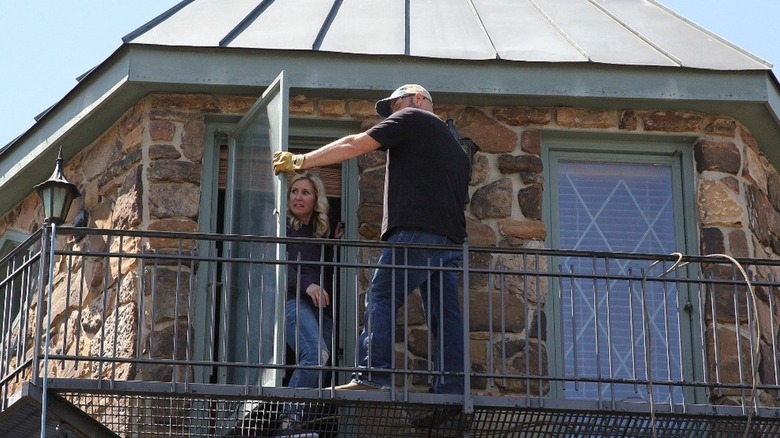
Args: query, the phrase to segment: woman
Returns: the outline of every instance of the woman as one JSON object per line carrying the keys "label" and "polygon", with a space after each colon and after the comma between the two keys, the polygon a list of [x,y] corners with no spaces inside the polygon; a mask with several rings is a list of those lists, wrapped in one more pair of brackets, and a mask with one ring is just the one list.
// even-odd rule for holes
{"label": "woman", "polygon": [[[302,367],[324,366],[330,358],[333,328],[332,312],[333,294],[332,269],[316,263],[290,263],[287,270],[286,319],[286,340],[289,347],[295,352],[298,365]],[[288,194],[287,237],[324,238],[332,237],[340,238],[343,233],[340,222],[332,236],[329,217],[329,206],[323,183],[319,177],[308,172],[294,175],[289,184]],[[294,241],[287,244],[287,261],[316,262],[333,260],[331,246],[300,241]],[[321,372],[317,370],[296,368],[289,381],[290,387],[319,387]],[[296,429],[304,419],[302,406],[286,405],[282,413],[282,430]]]}

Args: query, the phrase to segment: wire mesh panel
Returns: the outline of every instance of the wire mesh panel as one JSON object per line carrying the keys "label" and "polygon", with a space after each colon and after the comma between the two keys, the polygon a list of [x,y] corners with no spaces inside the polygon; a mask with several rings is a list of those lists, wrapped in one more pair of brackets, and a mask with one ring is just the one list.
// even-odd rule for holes
{"label": "wire mesh panel", "polygon": [[[211,437],[215,436],[239,438],[280,436],[313,437],[325,438],[341,436],[364,437],[396,437],[461,436],[468,431],[470,422],[460,407],[407,404],[370,403],[358,402],[354,403],[319,401],[301,401],[259,400],[189,397],[76,393],[67,393],[63,396],[120,435],[138,437]],[[307,410],[307,420],[293,430],[283,431],[280,413],[288,403],[296,403]],[[229,417],[238,410],[244,414],[231,424],[220,424],[216,419]],[[244,406],[252,406],[248,411]]]}
{"label": "wire mesh panel", "polygon": [[[311,414],[309,421],[294,431],[281,431],[279,416],[285,402],[278,400],[248,400],[201,397],[179,397],[66,393],[65,397],[81,409],[97,418],[121,436],[144,437],[225,437],[240,438],[285,436],[302,438],[351,437],[371,438],[396,437],[416,438],[431,437],[519,438],[552,437],[568,438],[583,437],[737,437],[748,431],[748,436],[775,436],[780,433],[780,419],[680,414],[651,416],[641,413],[577,411],[483,407],[477,406],[472,414],[465,414],[459,406],[333,401],[303,402]],[[214,420],[243,405],[252,405],[253,409],[229,427],[217,427]],[[130,421],[139,417],[145,421]],[[122,404],[126,407],[121,409],[115,407]]]}

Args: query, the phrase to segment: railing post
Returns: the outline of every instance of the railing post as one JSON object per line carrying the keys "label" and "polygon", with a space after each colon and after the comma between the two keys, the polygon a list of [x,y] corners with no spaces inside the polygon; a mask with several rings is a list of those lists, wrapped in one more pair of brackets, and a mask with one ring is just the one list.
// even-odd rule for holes
{"label": "railing post", "polygon": [[48,234],[46,226],[42,230],[40,244],[40,251],[39,272],[38,276],[39,280],[38,285],[39,285],[38,298],[36,317],[33,336],[34,340],[31,369],[31,379],[33,383],[38,384],[37,379],[39,372],[39,353],[41,350],[41,339],[43,320],[43,316],[41,309],[43,310],[45,286],[47,283],[47,262],[48,258],[47,253],[47,240]]}
{"label": "railing post", "polygon": [[[36,336],[36,346],[34,351],[32,380],[36,379],[40,370],[39,360],[41,349],[41,335],[40,330],[45,330],[45,339],[43,347],[43,367],[41,381],[41,421],[40,428],[41,438],[46,438],[46,429],[48,394],[48,366],[49,358],[52,303],[54,260],[54,255],[56,240],[56,223],[44,224],[41,242],[41,266],[40,270],[41,288],[39,293],[36,329],[39,330]],[[46,327],[43,324],[44,295],[47,296],[46,317]]]}
{"label": "railing post", "polygon": [[463,244],[463,261],[462,265],[463,273],[463,317],[464,329],[463,344],[464,396],[463,406],[464,414],[472,414],[474,409],[472,396],[470,390],[470,372],[471,368],[470,361],[470,310],[469,297],[470,293],[469,264],[469,251],[468,238],[465,238]]}

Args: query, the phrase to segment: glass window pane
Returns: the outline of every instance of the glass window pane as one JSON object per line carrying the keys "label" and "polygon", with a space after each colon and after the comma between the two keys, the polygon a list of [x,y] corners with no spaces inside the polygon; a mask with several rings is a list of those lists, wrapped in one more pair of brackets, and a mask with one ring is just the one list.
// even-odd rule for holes
{"label": "glass window pane", "polygon": [[[273,174],[272,163],[273,152],[286,149],[286,110],[287,96],[282,73],[240,122],[232,136],[227,186],[226,229],[228,233],[259,236],[280,236],[283,231],[278,213],[284,208],[284,197],[279,196],[280,179]],[[257,364],[279,364],[283,357],[279,332],[281,302],[277,302],[280,288],[279,275],[280,244],[272,243],[235,241],[228,244],[228,256],[243,260],[238,263],[227,263],[224,271],[226,296],[222,319],[225,329],[222,334],[227,350],[227,360]],[[259,370],[249,373],[237,370],[228,370],[227,382],[273,386],[281,382],[279,370]]]}
{"label": "glass window pane", "polygon": [[[649,372],[654,380],[681,379],[679,323],[677,317],[678,292],[675,288],[658,283],[648,283],[643,291],[641,282],[618,279],[611,280],[571,279],[562,283],[561,307],[564,374],[570,378],[606,380],[613,379],[644,380]],[[670,166],[643,164],[559,161],[557,174],[560,245],[561,249],[637,253],[670,253],[676,251],[676,237],[672,170]],[[571,257],[562,261],[565,268],[575,273],[617,276],[640,275],[652,262],[635,260],[608,258],[599,259]],[[583,382],[566,384],[565,398],[631,400],[647,401],[646,387],[629,384],[605,384]],[[666,388],[655,388],[655,401],[659,402],[672,396]]]}

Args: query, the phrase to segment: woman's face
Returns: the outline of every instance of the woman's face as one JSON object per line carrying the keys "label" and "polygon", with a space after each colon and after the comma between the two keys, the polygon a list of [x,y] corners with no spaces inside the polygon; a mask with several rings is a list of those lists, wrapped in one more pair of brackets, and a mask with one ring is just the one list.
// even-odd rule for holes
{"label": "woman's face", "polygon": [[292,184],[288,201],[288,207],[293,215],[307,225],[309,223],[316,203],[316,194],[312,182],[307,179],[299,179]]}

